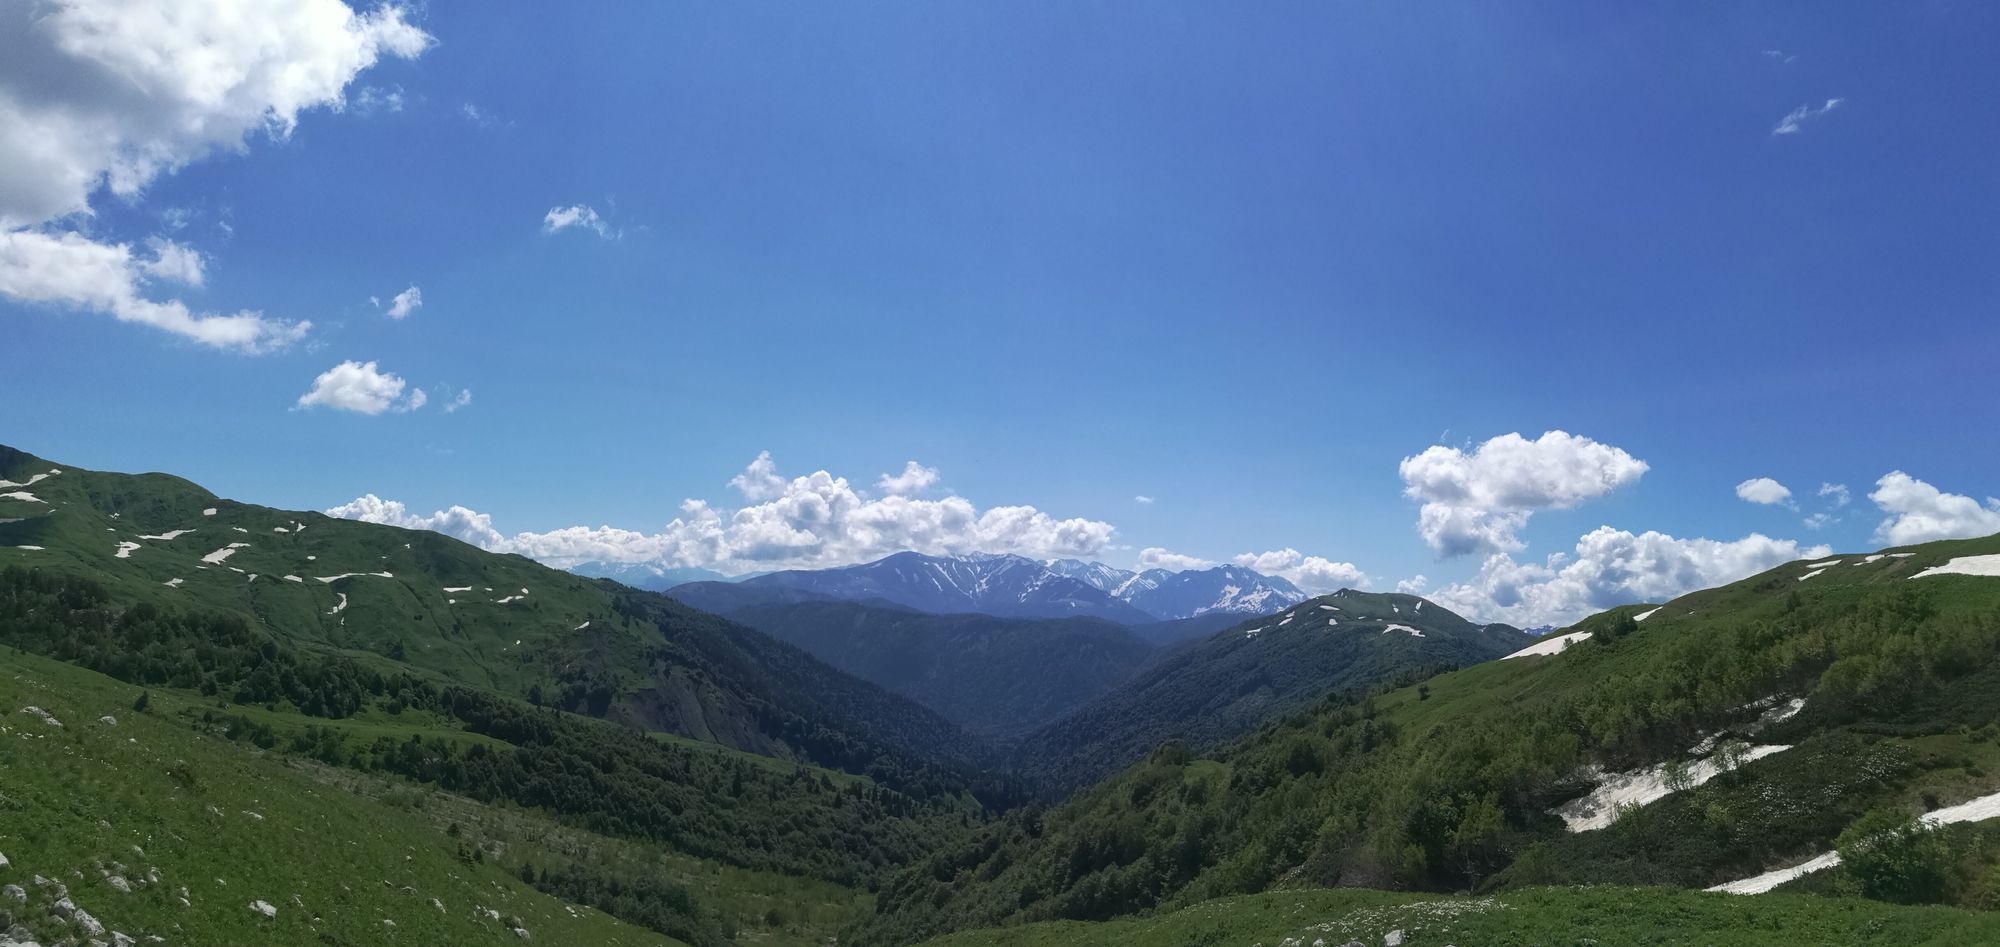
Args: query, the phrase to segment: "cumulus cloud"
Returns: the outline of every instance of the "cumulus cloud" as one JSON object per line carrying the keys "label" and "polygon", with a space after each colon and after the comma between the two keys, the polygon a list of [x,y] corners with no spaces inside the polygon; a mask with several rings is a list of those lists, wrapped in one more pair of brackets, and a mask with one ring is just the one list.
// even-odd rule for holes
{"label": "cumulus cloud", "polygon": [[575,227],[596,233],[601,238],[612,239],[618,235],[593,207],[586,205],[574,205],[567,207],[553,207],[546,213],[542,227],[543,234],[555,234]]}
{"label": "cumulus cloud", "polygon": [[276,320],[248,310],[229,315],[196,313],[179,300],[156,301],[144,292],[153,277],[183,281],[200,278],[200,265],[181,245],[160,240],[150,258],[135,253],[130,244],[97,242],[74,232],[52,234],[34,230],[0,231],[0,294],[24,302],[105,313],[121,321],[148,325],[214,347],[255,354],[286,347],[304,336],[311,323]]}
{"label": "cumulus cloud", "polygon": [[1572,554],[1555,553],[1542,562],[1520,562],[1501,552],[1489,555],[1474,578],[1435,591],[1428,597],[1476,621],[1502,621],[1526,627],[1567,624],[1605,608],[1642,601],[1661,602],[1695,590],[1733,582],[1799,558],[1820,558],[1831,553],[1827,546],[1802,547],[1796,542],[1752,534],[1740,540],[1682,539],[1654,531],[1638,534],[1603,526],[1579,539]]}
{"label": "cumulus cloud", "polygon": [[421,290],[417,286],[413,285],[404,291],[399,293],[392,298],[391,303],[385,314],[390,318],[401,320],[423,306]]}
{"label": "cumulus cloud", "polygon": [[1945,539],[1970,538],[2000,533],[2000,499],[1988,497],[1983,504],[1969,496],[1946,493],[1901,471],[1895,471],[1879,479],[1869,499],[1891,516],[1881,522],[1874,534],[1875,541],[1887,545],[1906,545]]}
{"label": "cumulus cloud", "polygon": [[1817,492],[1818,496],[1829,501],[1836,507],[1846,507],[1852,499],[1848,486],[1841,484],[1823,482]]}
{"label": "cumulus cloud", "polygon": [[1214,568],[1218,563],[1197,557],[1176,553],[1160,547],[1149,547],[1141,550],[1137,558],[1136,565],[1140,571],[1160,569],[1174,572]]}
{"label": "cumulus cloud", "polygon": [[371,415],[377,415],[389,411],[412,411],[423,406],[429,399],[421,389],[414,389],[407,399],[403,397],[406,381],[395,374],[381,371],[375,361],[363,363],[350,360],[341,363],[317,376],[308,391],[297,400],[295,408],[323,407]]}
{"label": "cumulus cloud", "polygon": [[148,278],[185,282],[200,269],[177,244],[141,258],[127,244],[97,240],[57,221],[92,215],[90,200],[101,188],[130,201],[154,180],[219,150],[241,151],[254,130],[286,137],[306,109],[342,106],[348,82],[384,56],[417,57],[433,40],[394,6],[359,14],[338,0],[197,0],[169,5],[136,0],[67,0],[61,3],[14,3],[0,6],[0,293],[20,301],[94,311],[173,332],[209,345],[247,352],[269,351],[296,339],[309,324],[274,320],[249,310],[232,315],[195,314],[180,301],[151,299],[141,293]]}
{"label": "cumulus cloud", "polygon": [[384,500],[372,494],[367,494],[348,503],[326,510],[327,515],[371,523],[435,531],[484,548],[498,548],[506,539],[492,526],[491,517],[457,505],[426,515],[414,514],[401,502]]}
{"label": "cumulus cloud", "polygon": [[1737,497],[1748,502],[1763,505],[1787,504],[1792,494],[1791,490],[1772,478],[1760,477],[1743,481],[1734,488]]}
{"label": "cumulus cloud", "polygon": [[1523,547],[1515,536],[1534,512],[1571,507],[1637,481],[1649,466],[1620,448],[1557,430],[1531,441],[1514,432],[1489,439],[1470,451],[1438,444],[1402,461],[1399,468],[1407,496],[1422,502],[1418,529],[1436,554],[1450,558],[1480,552],[1511,552]]}
{"label": "cumulus cloud", "polygon": [[[1039,559],[1095,556],[1108,546],[1115,529],[1108,523],[1080,518],[1057,518],[1030,506],[997,506],[982,510],[960,496],[929,500],[897,495],[866,497],[844,479],[823,470],[795,478],[782,477],[766,451],[730,482],[749,504],[734,510],[719,509],[700,499],[684,500],[677,517],[656,533],[607,526],[580,526],[508,536],[480,533],[476,543],[494,551],[519,553],[562,567],[595,560],[709,568],[727,574],[789,568],[821,568],[870,561],[903,549],[940,555],[974,552],[1012,553]],[[366,497],[328,512],[362,509],[393,524],[428,529],[435,522],[472,522],[450,510],[418,516],[392,502]]]}
{"label": "cumulus cloud", "polygon": [[205,265],[203,256],[196,250],[171,240],[157,237],[148,240],[148,246],[153,252],[153,258],[138,260],[138,269],[147,276],[155,279],[176,282],[193,287],[200,287],[205,281]]}
{"label": "cumulus cloud", "polygon": [[924,466],[913,460],[907,462],[903,471],[895,475],[884,474],[878,479],[877,486],[883,493],[894,496],[910,496],[919,494],[935,485],[939,479],[938,469]]}
{"label": "cumulus cloud", "polygon": [[1319,556],[1308,556],[1295,549],[1287,548],[1259,553],[1242,553],[1233,558],[1235,564],[1264,574],[1282,577],[1308,592],[1323,593],[1345,588],[1367,588],[1373,580],[1352,563],[1331,561]]}
{"label": "cumulus cloud", "polygon": [[1789,135],[1799,133],[1807,123],[1818,120],[1843,104],[1844,98],[1829,98],[1820,106],[1816,108],[1809,104],[1801,105],[1789,113],[1774,126],[1771,132],[1773,136]]}
{"label": "cumulus cloud", "polygon": [[1400,593],[1412,595],[1421,595],[1428,586],[1429,580],[1425,575],[1419,574],[1397,582],[1396,591]]}

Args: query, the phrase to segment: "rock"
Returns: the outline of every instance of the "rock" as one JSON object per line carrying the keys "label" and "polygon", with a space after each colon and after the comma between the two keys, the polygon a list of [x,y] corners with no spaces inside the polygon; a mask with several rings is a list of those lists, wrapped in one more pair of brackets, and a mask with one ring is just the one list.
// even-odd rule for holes
{"label": "rock", "polygon": [[41,947],[40,943],[33,939],[32,932],[22,927],[14,926],[6,929],[4,933],[0,933],[0,947]]}
{"label": "rock", "polygon": [[268,918],[274,918],[277,913],[277,909],[274,905],[262,900],[254,900],[248,904],[249,909]]}
{"label": "rock", "polygon": [[440,899],[432,898],[429,903],[441,913],[445,913],[447,909],[441,901]]}
{"label": "rock", "polygon": [[382,924],[387,927],[393,928],[396,927],[396,923],[391,919],[383,919]]}
{"label": "rock", "polygon": [[59,728],[63,727],[63,723],[47,711],[37,706],[30,705],[23,708],[20,712],[38,717],[46,724]]}
{"label": "rock", "polygon": [[1383,942],[1384,947],[1401,947],[1406,937],[1401,929],[1391,931],[1384,935]]}
{"label": "rock", "polygon": [[109,726],[116,726],[118,722],[114,715],[105,715],[98,718],[99,722]]}
{"label": "rock", "polygon": [[127,894],[131,893],[132,887],[129,881],[121,875],[111,875],[106,878],[107,885],[121,893]]}
{"label": "rock", "polygon": [[136,941],[129,936],[119,932],[114,931],[112,934],[112,947],[134,947]]}
{"label": "rock", "polygon": [[11,863],[4,853],[0,853],[0,868],[5,868],[9,867]]}
{"label": "rock", "polygon": [[81,908],[76,908],[72,920],[76,927],[88,936],[95,937],[105,933],[105,928],[96,918]]}
{"label": "rock", "polygon": [[517,927],[513,928],[513,932],[520,940],[527,940],[531,939],[531,935],[529,931],[524,928]]}

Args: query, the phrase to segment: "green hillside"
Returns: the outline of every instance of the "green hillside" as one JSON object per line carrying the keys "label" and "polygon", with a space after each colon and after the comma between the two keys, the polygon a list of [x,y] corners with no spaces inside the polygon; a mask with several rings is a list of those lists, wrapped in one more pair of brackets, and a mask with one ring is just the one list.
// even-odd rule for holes
{"label": "green hillside", "polygon": [[1195,748],[1214,746],[1314,704],[1325,696],[1493,659],[1522,647],[1528,641],[1511,629],[1478,626],[1416,596],[1343,590],[1268,616],[1238,622],[1229,629],[1164,654],[1133,677],[1064,718],[1026,737],[1016,754],[1017,767],[1035,783],[1061,792],[1081,788],[1142,758],[1166,741],[1180,740]]}
{"label": "green hillside", "polygon": [[[1331,698],[1204,759],[1173,746],[1055,809],[1014,812],[959,849],[939,852],[883,890],[871,938],[892,943],[960,928],[1052,919],[1097,920],[1285,885],[1456,890],[1603,882],[1708,887],[1800,862],[1833,848],[1843,830],[1872,809],[1914,815],[2000,790],[2000,753],[1993,724],[2000,711],[2000,580],[1987,576],[1919,573],[1957,558],[2000,554],[2000,536],[1788,565],[1745,581],[1652,606],[1617,608],[1565,631],[1591,633],[1557,655],[1489,662],[1365,699]],[[1664,777],[1660,798],[1598,807],[1602,827],[1573,832],[1560,812],[1621,771]],[[1990,871],[1971,864],[1959,900],[1991,888]]]}
{"label": "green hillside", "polygon": [[835,666],[915,700],[975,734],[1009,739],[1051,722],[1130,677],[1155,651],[1124,626],[1097,618],[1021,619],[972,614],[940,615],[854,602],[763,603],[724,613],[727,617],[796,645]]}
{"label": "green hillside", "polygon": [[[63,758],[126,768],[117,743],[88,742],[78,724],[109,714],[176,749],[172,761],[146,770],[192,798],[215,777],[231,792],[252,782],[243,772],[291,773],[261,797],[264,807],[294,814],[289,837],[230,845],[269,863],[290,857],[310,822],[328,825],[316,851],[359,868],[403,857],[361,858],[369,846],[436,838],[443,857],[539,892],[537,922],[592,905],[629,923],[579,935],[580,944],[667,934],[695,946],[747,937],[779,945],[821,943],[869,910],[863,887],[969,830],[983,815],[964,765],[963,734],[917,705],[845,676],[785,644],[657,597],[480,551],[440,536],[229,504],[172,477],[89,474],[12,454],[0,525],[0,644],[32,692],[6,708],[14,728],[43,741],[32,706],[63,720]],[[16,864],[83,891],[56,874],[110,863],[97,822],[147,802],[122,790],[63,798],[79,770],[24,757],[10,762],[0,805],[18,804],[39,820],[0,828],[0,850]],[[325,925],[259,933],[272,942],[357,943],[380,940],[325,932]],[[420,943],[471,942],[467,933],[424,934],[431,919],[383,914]],[[479,581],[520,583],[477,614],[457,613]],[[275,879],[347,878],[311,856]],[[59,898],[34,896],[20,915],[43,924]],[[917,754],[925,739],[958,745],[939,765]],[[387,575],[347,575],[334,570],[370,555]],[[432,871],[413,890],[461,893]],[[290,919],[290,893],[262,899]],[[159,930],[156,916],[137,913],[130,927]],[[185,841],[203,838],[192,824],[167,830]],[[189,857],[226,851],[189,841]],[[678,720],[683,736],[643,725]],[[608,678],[636,658],[633,678]],[[194,942],[246,942],[236,933]],[[355,833],[380,825],[374,843]]]}
{"label": "green hillside", "polygon": [[1220,899],[1156,916],[1100,923],[1046,922],[1001,929],[962,932],[927,942],[927,947],[1161,947],[1165,945],[1378,945],[1398,931],[1404,947],[1586,945],[1610,947],[1696,943],[1713,947],[1791,947],[1802,944],[1950,947],[2000,942],[2000,915],[1943,908],[1903,907],[1873,901],[1775,895],[1753,899],[1661,889],[1574,887],[1529,889],[1479,897],[1346,890],[1294,890]]}
{"label": "green hillside", "polygon": [[0,478],[30,486],[0,494],[0,566],[15,565],[90,577],[119,602],[225,609],[309,652],[341,655],[369,668],[400,667],[430,672],[436,678],[657,731],[895,780],[923,781],[936,760],[946,762],[955,780],[966,781],[986,751],[941,717],[903,698],[845,676],[793,648],[652,593],[551,569],[519,556],[493,554],[442,535],[225,501],[185,480],[161,474],[126,475],[67,468],[0,446]]}

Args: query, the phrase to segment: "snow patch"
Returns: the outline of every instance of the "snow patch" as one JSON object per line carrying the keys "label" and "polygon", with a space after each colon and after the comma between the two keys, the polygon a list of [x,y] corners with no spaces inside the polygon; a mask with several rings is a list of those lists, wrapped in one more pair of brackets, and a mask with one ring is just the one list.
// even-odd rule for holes
{"label": "snow patch", "polygon": [[134,542],[119,542],[116,547],[115,558],[130,558],[132,552],[142,547],[141,544]]}
{"label": "snow patch", "polygon": [[202,516],[215,516],[218,512],[217,508],[205,508],[202,512]]}
{"label": "snow patch", "polygon": [[190,528],[188,529],[179,529],[156,535],[141,535],[137,538],[144,540],[157,540],[170,541],[197,530]]}
{"label": "snow patch", "polygon": [[1634,616],[1634,622],[1643,622],[1661,610],[1660,606]]}
{"label": "snow patch", "polygon": [[24,545],[26,544],[16,546],[17,549],[31,551],[45,551],[45,547],[37,545]]}
{"label": "snow patch", "polygon": [[2000,555],[1980,555],[1982,556],[1955,557],[1943,565],[1929,567],[1911,576],[1912,579],[1935,575],[1954,574],[1989,577],[2000,577]]}
{"label": "snow patch", "polygon": [[347,578],[358,577],[372,577],[393,578],[393,574],[387,571],[374,573],[344,573],[332,576],[314,577],[318,581],[328,584]]}
{"label": "snow patch", "polygon": [[[1799,877],[1838,865],[1840,861],[1838,852],[1826,852],[1798,865],[1711,887],[1706,891],[1739,894],[1762,894]],[[1939,809],[1922,816],[1921,822],[1932,827],[2000,818],[2000,793],[1993,793],[1956,805]]]}
{"label": "snow patch", "polygon": [[1819,575],[1826,571],[1823,569],[1818,569],[1809,572],[1802,576],[1798,577],[1798,581],[1802,582]]}
{"label": "snow patch", "polygon": [[294,575],[286,575],[281,578],[286,581],[298,583],[302,583],[304,581],[301,577]]}
{"label": "snow patch", "polygon": [[47,502],[40,499],[31,493],[23,491],[15,491],[4,494],[0,494],[0,498],[12,499],[27,502],[43,503]]}
{"label": "snow patch", "polygon": [[337,593],[338,601],[336,604],[327,614],[331,615],[338,614],[346,608],[348,604],[348,596],[344,593]]}
{"label": "snow patch", "polygon": [[239,549],[249,547],[249,543],[231,543],[224,548],[216,550],[202,557],[202,562],[210,564],[221,564],[231,556]]}
{"label": "snow patch", "polygon": [[163,584],[169,587],[177,588],[184,582],[183,578],[176,577],[165,582]]}
{"label": "snow patch", "polygon": [[1391,632],[1400,630],[1406,632],[1414,637],[1423,637],[1423,631],[1406,625],[1398,624],[1389,624],[1383,629],[1382,634],[1388,634]]}
{"label": "snow patch", "polygon": [[1581,631],[1542,640],[1526,648],[1505,656],[1500,660],[1505,660],[1526,657],[1556,655],[1576,643],[1591,637],[1591,631]]}
{"label": "snow patch", "polygon": [[[1599,779],[1597,788],[1587,795],[1563,804],[1550,811],[1562,818],[1570,832],[1583,832],[1604,828],[1615,822],[1622,807],[1648,805],[1676,791],[1668,786],[1665,763],[1632,771],[1604,775]],[[1699,786],[1725,772],[1720,765],[1711,757],[1688,765],[1683,769],[1688,789]],[[1789,749],[1789,745],[1750,746],[1742,758],[1743,764]]]}

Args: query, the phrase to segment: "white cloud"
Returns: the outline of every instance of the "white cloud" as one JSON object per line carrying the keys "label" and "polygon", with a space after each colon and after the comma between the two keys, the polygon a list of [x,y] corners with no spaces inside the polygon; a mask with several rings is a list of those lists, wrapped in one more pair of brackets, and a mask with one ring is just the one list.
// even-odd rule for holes
{"label": "white cloud", "polygon": [[903,471],[896,475],[883,474],[878,480],[877,487],[886,494],[896,496],[911,496],[919,494],[936,484],[939,479],[938,469],[924,466],[913,460],[907,462]]}
{"label": "white cloud", "polygon": [[398,85],[380,86],[371,86],[361,87],[349,103],[356,112],[364,115],[382,112],[394,113],[403,111],[405,102],[403,90]]}
{"label": "white cloud", "polygon": [[1773,539],[1754,533],[1740,540],[1682,539],[1651,531],[1637,535],[1605,525],[1579,539],[1573,555],[1556,553],[1542,563],[1518,562],[1502,552],[1489,556],[1473,578],[1435,591],[1428,597],[1476,621],[1503,621],[1526,627],[1567,624],[1605,608],[1642,601],[1661,602],[1692,591],[1736,581],[1791,560],[1829,555],[1827,546],[1802,547],[1794,541]]}
{"label": "white cloud", "polygon": [[404,291],[397,294],[392,298],[390,306],[385,314],[390,318],[400,320],[422,307],[423,301],[421,291],[417,286],[413,285]]}
{"label": "white cloud", "polygon": [[1258,553],[1242,553],[1233,558],[1235,564],[1261,573],[1283,577],[1307,592],[1318,593],[1330,592],[1343,588],[1368,588],[1373,579],[1350,562],[1334,562],[1319,556],[1308,556],[1295,549],[1288,548]]}
{"label": "white cloud", "polygon": [[1516,535],[1535,511],[1571,507],[1639,480],[1649,466],[1622,449],[1557,430],[1531,441],[1514,432],[1492,438],[1470,451],[1438,445],[1403,460],[1399,468],[1407,496],[1422,501],[1418,530],[1438,555],[1452,557],[1478,552],[1506,552],[1523,548]]}
{"label": "white cloud", "polygon": [[366,522],[439,532],[485,548],[496,548],[505,542],[505,538],[492,526],[490,517],[457,505],[425,516],[412,514],[401,502],[383,500],[371,493],[326,511],[327,515]]}
{"label": "white cloud", "polygon": [[422,389],[415,389],[406,400],[403,396],[407,384],[401,377],[379,370],[376,361],[361,363],[349,360],[341,363],[317,376],[308,391],[297,400],[296,408],[323,407],[372,415],[392,410],[400,412],[412,411],[423,406],[428,399]]}
{"label": "white cloud", "polygon": [[1844,98],[1829,98],[1819,108],[1814,108],[1810,104],[1802,105],[1786,115],[1771,131],[1772,136],[1795,134],[1801,131],[1806,123],[1819,119],[1843,104]]}
{"label": "white cloud", "polygon": [[198,261],[192,270],[184,247],[160,240],[151,259],[136,256],[129,245],[96,242],[77,233],[49,234],[33,230],[0,231],[0,294],[25,302],[40,303],[106,313],[119,320],[152,326],[215,347],[253,354],[284,348],[302,337],[312,324],[269,319],[257,312],[244,311],[231,315],[194,313],[179,300],[155,301],[142,293],[149,277],[183,279],[200,274]]}
{"label": "white cloud", "polygon": [[1155,502],[1155,498],[1147,495],[1136,495],[1132,498],[1134,502],[1143,505],[1150,505]]}
{"label": "white cloud", "polygon": [[200,287],[205,281],[204,259],[198,251],[171,240],[156,237],[147,241],[154,254],[153,260],[140,260],[137,264],[140,271],[151,278],[177,282],[193,287]]}
{"label": "white cloud", "polygon": [[757,502],[769,500],[782,496],[789,484],[787,480],[778,474],[775,462],[768,451],[762,451],[744,470],[729,481],[729,485],[738,490],[748,501]]}
{"label": "white cloud", "polygon": [[606,239],[613,239],[618,235],[593,208],[587,205],[574,205],[567,207],[553,207],[545,215],[542,228],[543,234],[555,234],[571,228],[579,228],[591,231]]}
{"label": "white cloud", "polygon": [[1809,529],[1818,530],[1838,521],[1838,517],[1828,512],[1818,512],[1805,517],[1802,522]]}
{"label": "white cloud", "polygon": [[311,107],[341,107],[347,83],[383,56],[416,57],[432,40],[393,6],[359,14],[338,0],[197,0],[169,5],[145,0],[70,0],[60,3],[0,4],[0,293],[20,300],[96,311],[163,329],[218,347],[254,353],[280,347],[303,333],[309,324],[270,320],[255,312],[221,315],[194,314],[182,302],[149,300],[139,292],[146,278],[182,280],[200,271],[177,244],[146,261],[135,257],[129,245],[92,239],[75,228],[40,229],[64,218],[91,216],[90,200],[102,188],[125,200],[137,198],[151,181],[219,150],[242,150],[250,133],[260,129],[284,138]]}
{"label": "white cloud", "polygon": [[1846,485],[1823,482],[1817,492],[1818,497],[1830,498],[1835,507],[1846,507],[1852,498],[1849,489]]}
{"label": "white cloud", "polygon": [[469,406],[472,402],[472,393],[469,389],[460,389],[446,402],[443,410],[447,413],[453,413],[462,408]]}
{"label": "white cloud", "polygon": [[[1095,556],[1108,546],[1114,530],[1110,524],[1081,518],[1059,519],[1027,505],[979,509],[961,496],[928,501],[904,496],[863,497],[847,480],[822,471],[786,480],[766,452],[731,482],[751,504],[733,511],[717,509],[696,498],[682,502],[681,515],[654,534],[610,526],[565,528],[546,532],[524,532],[508,537],[480,532],[477,543],[493,551],[516,552],[562,567],[593,560],[705,567],[728,574],[784,568],[821,568],[870,561],[903,549],[938,555],[974,552],[1013,553],[1038,559]],[[336,516],[356,511],[379,517],[376,521],[427,529],[437,522],[491,524],[470,511],[415,515],[392,501],[367,496],[328,512]]]}
{"label": "white cloud", "polygon": [[1761,477],[1742,481],[1734,488],[1737,497],[1748,502],[1763,505],[1783,504],[1788,502],[1792,494],[1791,490],[1772,478]]}
{"label": "white cloud", "polygon": [[2000,499],[1987,498],[1984,505],[1970,496],[1946,493],[1901,471],[1895,471],[1879,479],[1869,498],[1889,515],[1874,532],[1874,541],[1888,545],[1906,545],[1945,539],[1970,538],[2000,533]]}
{"label": "white cloud", "polygon": [[1396,588],[1396,592],[1412,595],[1422,595],[1428,586],[1429,579],[1424,575],[1419,574],[1410,578],[1398,581]]}
{"label": "white cloud", "polygon": [[1213,568],[1218,563],[1197,557],[1180,554],[1158,547],[1149,547],[1141,550],[1137,558],[1136,566],[1139,571],[1162,569],[1175,572],[1191,570],[1202,570]]}

